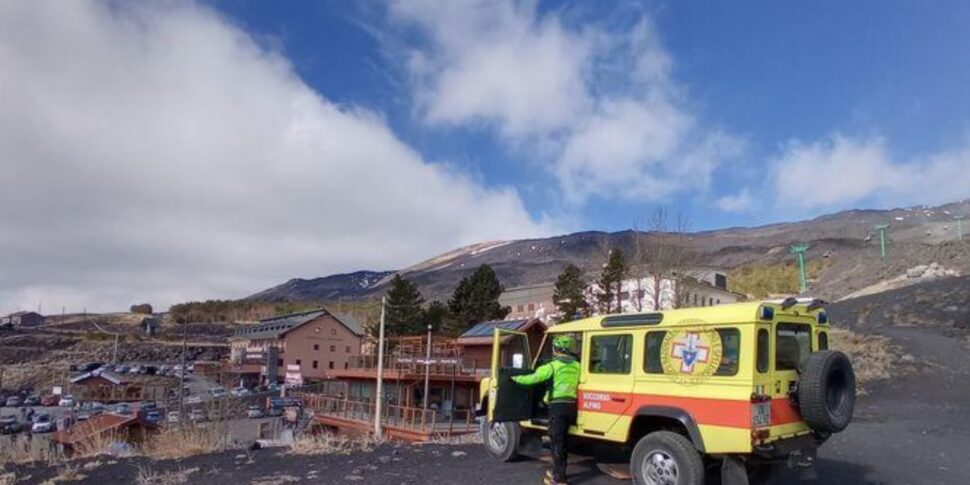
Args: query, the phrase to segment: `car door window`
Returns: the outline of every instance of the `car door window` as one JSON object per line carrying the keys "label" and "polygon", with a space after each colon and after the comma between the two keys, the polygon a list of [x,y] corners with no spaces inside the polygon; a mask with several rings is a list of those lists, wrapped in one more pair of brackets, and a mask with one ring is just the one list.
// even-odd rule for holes
{"label": "car door window", "polygon": [[632,350],[632,335],[623,334],[621,335],[611,335],[593,336],[590,342],[591,346],[590,353],[591,359],[588,369],[592,374],[629,374],[631,370]]}

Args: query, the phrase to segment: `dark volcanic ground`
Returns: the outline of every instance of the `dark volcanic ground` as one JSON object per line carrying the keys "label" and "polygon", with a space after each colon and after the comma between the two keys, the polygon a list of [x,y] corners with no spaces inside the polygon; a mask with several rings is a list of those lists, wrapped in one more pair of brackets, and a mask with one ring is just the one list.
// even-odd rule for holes
{"label": "dark volcanic ground", "polygon": [[[860,399],[853,424],[822,448],[818,465],[819,484],[909,484],[916,485],[961,484],[970,483],[970,361],[964,357],[970,349],[970,334],[957,328],[881,326],[870,331],[890,337],[911,358],[925,363],[918,372],[871,387],[869,396]],[[540,483],[547,464],[532,459],[503,465],[490,459],[479,445],[426,445],[404,446],[383,445],[372,452],[346,456],[292,456],[278,450],[238,451],[178,460],[152,462],[141,458],[116,460],[100,458],[101,467],[79,470],[86,478],[72,483],[137,483],[140,474],[191,470],[187,483],[233,484],[333,483],[400,484],[454,484],[458,485]],[[571,466],[571,484],[614,484],[623,483],[598,472],[591,461]],[[56,467],[22,467],[15,470],[19,483],[40,484],[61,471]],[[771,484],[799,483],[792,474],[781,474]]]}

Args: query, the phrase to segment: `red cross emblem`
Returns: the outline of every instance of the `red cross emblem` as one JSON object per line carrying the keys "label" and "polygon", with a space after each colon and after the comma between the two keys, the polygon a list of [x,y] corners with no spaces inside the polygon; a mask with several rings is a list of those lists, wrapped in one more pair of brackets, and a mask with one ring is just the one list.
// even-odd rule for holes
{"label": "red cross emblem", "polygon": [[709,358],[710,346],[701,345],[703,341],[698,333],[692,332],[687,334],[685,340],[674,344],[672,348],[672,357],[676,358],[681,360],[681,373],[692,374],[696,363],[707,363]]}

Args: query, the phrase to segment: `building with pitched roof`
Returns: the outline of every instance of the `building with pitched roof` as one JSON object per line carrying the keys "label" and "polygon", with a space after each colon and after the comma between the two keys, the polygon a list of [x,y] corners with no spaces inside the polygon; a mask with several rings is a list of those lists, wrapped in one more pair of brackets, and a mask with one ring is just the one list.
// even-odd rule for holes
{"label": "building with pitched roof", "polygon": [[21,327],[36,327],[42,325],[45,321],[45,317],[37,312],[20,311],[6,316],[0,317],[0,326]]}
{"label": "building with pitched roof", "polygon": [[311,381],[332,378],[334,371],[349,368],[351,357],[360,355],[365,336],[364,328],[350,316],[335,314],[324,308],[314,310],[278,316],[261,320],[257,324],[240,327],[230,339],[232,368],[242,374],[257,374],[262,383],[278,382],[288,373],[294,380]]}

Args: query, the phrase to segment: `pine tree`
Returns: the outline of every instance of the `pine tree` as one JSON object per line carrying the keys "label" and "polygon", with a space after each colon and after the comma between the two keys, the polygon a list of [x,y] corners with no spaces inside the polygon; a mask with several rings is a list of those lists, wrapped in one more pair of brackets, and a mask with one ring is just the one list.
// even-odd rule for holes
{"label": "pine tree", "polygon": [[425,330],[423,306],[424,300],[416,285],[397,273],[391,281],[391,286],[386,293],[387,301],[385,329],[387,335],[392,336],[421,334]]}
{"label": "pine tree", "polygon": [[511,311],[511,307],[502,307],[497,300],[504,290],[493,269],[487,265],[482,265],[471,275],[464,278],[460,281],[448,303],[449,310],[455,321],[449,330],[457,334],[475,324],[484,321],[503,319]]}
{"label": "pine tree", "polygon": [[599,291],[597,295],[597,300],[600,312],[604,314],[615,313],[619,313],[622,311],[621,302],[621,293],[622,281],[626,278],[627,268],[624,256],[620,249],[614,248],[610,253],[608,261],[598,281]]}
{"label": "pine tree", "polygon": [[440,301],[436,300],[431,302],[424,311],[424,323],[427,325],[431,325],[434,330],[439,330],[445,328],[449,321],[450,316],[448,306]]}
{"label": "pine tree", "polygon": [[582,271],[575,265],[569,264],[558,277],[555,285],[553,297],[560,314],[559,322],[564,322],[572,320],[578,317],[583,317],[588,316],[589,312],[588,304],[585,299],[584,291],[586,285],[582,277]]}

